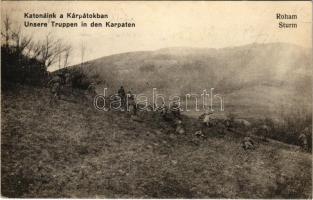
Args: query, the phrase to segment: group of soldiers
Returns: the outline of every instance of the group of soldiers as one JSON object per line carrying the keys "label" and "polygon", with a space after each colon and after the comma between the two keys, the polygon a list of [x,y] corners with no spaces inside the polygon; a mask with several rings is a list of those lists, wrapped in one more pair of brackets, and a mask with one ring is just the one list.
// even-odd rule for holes
{"label": "group of soldiers", "polygon": [[[240,128],[246,133],[241,143],[243,150],[255,149],[255,141],[251,138],[255,137],[252,135],[258,135],[260,140],[264,142],[268,142],[268,138],[270,137],[271,127],[265,123],[255,127],[251,129],[251,123],[246,120],[240,119],[233,119],[228,118],[220,119],[214,119],[214,112],[207,111],[199,117],[199,119],[202,125],[201,129],[195,132],[195,136],[205,137],[204,133],[204,129],[212,127],[215,127],[221,130],[222,133],[225,130],[236,132],[236,128]],[[309,127],[305,127],[300,133],[298,140],[299,145],[304,152],[309,151],[309,141],[311,130]]]}
{"label": "group of soldiers", "polygon": [[[251,129],[251,123],[246,120],[242,119],[227,118],[221,119],[217,119],[213,117],[214,113],[210,111],[204,111],[206,112],[199,117],[201,124],[201,129],[195,132],[195,136],[205,137],[204,133],[205,129],[209,128],[216,127],[219,133],[226,131],[236,132],[236,129],[239,128],[245,132],[244,136],[242,140],[241,145],[244,150],[251,150],[255,149],[256,144],[254,140],[254,135],[258,135],[260,140],[264,142],[268,142],[271,130],[270,126],[265,123]],[[160,111],[161,118],[165,121],[169,121],[173,123],[176,133],[181,134],[185,133],[185,129],[183,121],[181,115],[179,103],[173,102],[168,108],[163,101],[162,106],[158,107],[157,110]],[[124,88],[122,87],[118,90],[118,94],[122,101],[122,105],[134,106],[132,114],[136,115],[137,107],[134,97],[131,90],[126,94]],[[301,133],[298,140],[300,146],[304,151],[308,151],[308,141],[310,131],[309,128],[305,128]]]}
{"label": "group of soldiers", "polygon": [[[204,133],[206,128],[216,127],[216,128],[224,133],[224,130],[233,131],[239,126],[240,126],[248,130],[250,125],[248,121],[241,119],[232,119],[228,118],[220,119],[214,119],[213,112],[207,111],[199,117],[201,124],[201,129],[195,132],[195,136],[205,137]],[[175,101],[169,108],[163,103],[161,107],[158,107],[161,117],[166,121],[172,121],[175,127],[175,132],[180,134],[185,133],[185,129],[182,120],[181,116],[180,107]],[[72,90],[72,83],[71,76],[69,72],[59,72],[53,76],[48,83],[52,94],[51,101],[56,101],[60,99],[60,95],[61,89],[66,88]],[[255,143],[252,138],[253,133],[257,133],[261,136],[261,140],[268,141],[268,137],[270,132],[270,127],[265,124],[260,126],[252,129],[248,131],[242,141],[242,147],[246,150],[255,148]],[[118,90],[118,95],[121,101],[121,110],[124,111],[126,110],[130,112],[132,116],[136,116],[138,108],[131,88],[126,94],[124,87],[122,85]],[[309,142],[310,128],[305,128],[300,134],[298,138],[299,144],[304,151],[308,151],[309,149],[308,140]],[[88,96],[92,97],[96,95],[95,87],[95,83],[90,83],[86,91]]]}
{"label": "group of soldiers", "polygon": [[[121,102],[121,111],[129,111],[132,115],[136,115],[138,110],[138,106],[135,99],[135,95],[133,93],[131,88],[126,94],[124,87],[122,85],[118,90],[117,94]],[[160,107],[156,107],[156,104],[155,106],[160,113],[161,117],[166,121],[173,121],[178,124],[178,120],[181,120],[181,117],[180,108],[176,101],[169,107],[166,106],[164,101]],[[154,107],[150,106],[148,107],[151,108],[152,111]]]}
{"label": "group of soldiers", "polygon": [[[52,76],[53,77],[49,80],[47,85],[50,89],[51,94],[50,103],[54,103],[61,98],[61,91],[65,90],[70,93],[71,92],[73,92],[73,82],[72,78],[71,73],[67,71],[63,72],[60,71],[58,72]],[[96,95],[95,84],[92,82],[88,84],[88,87],[86,91],[88,96],[92,96],[92,97]]]}

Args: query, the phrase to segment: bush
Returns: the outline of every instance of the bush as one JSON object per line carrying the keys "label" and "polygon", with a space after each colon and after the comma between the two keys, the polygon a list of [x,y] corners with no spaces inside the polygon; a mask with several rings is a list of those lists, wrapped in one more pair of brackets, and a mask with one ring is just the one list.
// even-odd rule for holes
{"label": "bush", "polygon": [[293,109],[285,109],[285,111],[281,113],[280,120],[279,122],[271,118],[265,118],[263,124],[266,124],[269,128],[270,126],[270,132],[268,136],[269,137],[276,140],[295,145],[301,145],[299,144],[299,140],[298,138],[305,128],[307,128],[310,130],[308,134],[308,142],[310,152],[312,149],[312,113],[305,109],[295,108]]}
{"label": "bush", "polygon": [[73,88],[85,90],[89,88],[88,87],[92,81],[80,70],[78,69],[72,69],[68,72],[71,74],[72,86]]}
{"label": "bush", "polygon": [[31,59],[25,56],[20,52],[15,50],[11,47],[7,47],[1,46],[1,53],[2,57],[1,59],[2,73],[1,71],[2,84],[4,87],[9,84],[16,84],[39,85],[43,84],[47,78],[48,74],[46,70],[45,65],[39,61],[35,59]]}

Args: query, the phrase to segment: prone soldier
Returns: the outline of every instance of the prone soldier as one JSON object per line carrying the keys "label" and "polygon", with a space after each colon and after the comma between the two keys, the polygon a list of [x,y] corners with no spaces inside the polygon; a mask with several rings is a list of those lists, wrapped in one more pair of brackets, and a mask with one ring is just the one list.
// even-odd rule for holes
{"label": "prone soldier", "polygon": [[249,150],[250,148],[250,150],[255,148],[254,146],[254,142],[250,136],[246,136],[246,138],[245,136],[242,142],[242,146],[244,150]]}

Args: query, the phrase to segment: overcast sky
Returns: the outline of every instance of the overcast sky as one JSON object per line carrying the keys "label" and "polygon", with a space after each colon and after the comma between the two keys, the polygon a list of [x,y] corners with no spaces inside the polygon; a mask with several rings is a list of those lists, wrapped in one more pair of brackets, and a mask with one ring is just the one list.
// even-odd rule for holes
{"label": "overcast sky", "polygon": [[[136,22],[135,28],[52,28],[24,28],[23,33],[32,34],[39,39],[50,31],[57,37],[62,38],[73,46],[74,51],[70,61],[72,65],[80,62],[80,47],[82,42],[86,44],[87,51],[85,56],[87,60],[113,54],[132,51],[153,50],[168,47],[175,47],[179,46],[194,47],[221,48],[231,46],[237,46],[252,43],[287,42],[311,48],[312,8],[312,2],[301,2],[244,2],[200,2],[180,2],[176,1],[166,2],[135,2],[131,1],[121,2],[95,2],[89,1],[85,2],[77,1],[64,2],[58,1],[36,1],[14,2],[6,1],[2,3],[2,14],[8,13],[17,23],[23,24],[25,12],[35,13],[54,12],[58,14],[70,12],[81,13],[86,12],[108,14],[109,18],[95,21],[104,23],[108,21],[115,22]],[[276,13],[296,14],[299,19],[289,22],[297,22],[298,29],[278,29],[278,22]],[[63,20],[58,19],[54,21],[69,21],[78,22],[83,21],[76,19],[72,20],[64,18]],[[91,20],[82,19],[86,22],[90,22]],[[48,21],[44,19],[39,21]]]}

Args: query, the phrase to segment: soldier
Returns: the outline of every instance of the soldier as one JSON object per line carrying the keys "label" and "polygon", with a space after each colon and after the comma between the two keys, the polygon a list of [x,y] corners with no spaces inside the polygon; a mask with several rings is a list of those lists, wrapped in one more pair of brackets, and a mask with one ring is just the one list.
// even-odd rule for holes
{"label": "soldier", "polygon": [[230,119],[228,118],[224,120],[224,124],[226,128],[226,130],[230,131],[234,131],[233,128],[233,121]]}
{"label": "soldier", "polygon": [[162,111],[160,113],[164,120],[168,120],[168,115],[167,117],[168,111],[168,109],[166,105],[165,106],[165,102],[163,102],[161,107],[159,109]]}
{"label": "soldier", "polygon": [[132,93],[131,91],[132,89],[129,92],[128,90],[127,97],[127,110],[131,112],[134,115],[138,114],[137,113],[137,107],[135,99],[135,97]]}
{"label": "soldier", "polygon": [[244,150],[254,149],[254,142],[251,138],[250,136],[246,136],[246,138],[245,136],[242,142],[242,146]]}
{"label": "soldier", "polygon": [[88,87],[87,89],[88,93],[92,96],[95,96],[96,94],[96,92],[95,83],[91,82]]}
{"label": "soldier", "polygon": [[270,131],[270,127],[264,124],[265,125],[261,125],[258,130],[260,133],[261,131],[261,139],[266,142],[268,142],[268,139]]}
{"label": "soldier", "polygon": [[65,82],[64,80],[65,85],[65,89],[66,93],[70,94],[71,93],[73,92],[72,78],[70,73],[68,72],[66,72],[64,76]]}
{"label": "soldier", "polygon": [[69,87],[72,87],[71,74],[68,72],[66,72],[65,75],[65,85]]}
{"label": "soldier", "polygon": [[179,134],[184,134],[185,132],[184,126],[181,120],[177,120],[175,121],[175,125],[176,127],[175,132]]}
{"label": "soldier", "polygon": [[120,97],[121,101],[122,108],[125,108],[126,106],[126,94],[124,89],[122,85],[118,91],[118,96]]}
{"label": "soldier", "polygon": [[204,114],[201,116],[199,117],[202,118],[202,123],[204,127],[210,127],[214,124],[212,124],[212,120],[210,116],[210,115],[214,114],[213,113],[207,110],[206,110]]}
{"label": "soldier", "polygon": [[210,115],[212,114],[214,113],[212,113],[207,110],[206,112],[201,115],[200,115],[198,119],[199,119],[201,126],[200,124],[200,129],[202,133],[206,133],[207,127],[210,127],[211,125],[210,119]]}
{"label": "soldier", "polygon": [[204,139],[205,136],[201,130],[199,130],[195,132],[194,135],[198,137],[203,137]]}
{"label": "soldier", "polygon": [[301,147],[304,151],[308,151],[309,150],[308,145],[308,137],[309,129],[307,126],[301,133],[298,138],[299,142],[299,143]]}
{"label": "soldier", "polygon": [[135,97],[134,96],[132,93],[132,89],[130,89],[127,94],[127,99],[131,101],[134,100]]}
{"label": "soldier", "polygon": [[85,95],[85,100],[87,100],[87,102],[93,102],[93,99],[96,95],[95,86],[96,85],[92,82],[88,85],[87,90],[84,91]]}
{"label": "soldier", "polygon": [[48,85],[50,88],[51,94],[52,92],[52,96],[50,100],[50,104],[53,101],[57,101],[55,100],[60,99],[60,94],[62,79],[60,71],[59,74],[58,72],[55,76],[54,75],[48,83]]}

